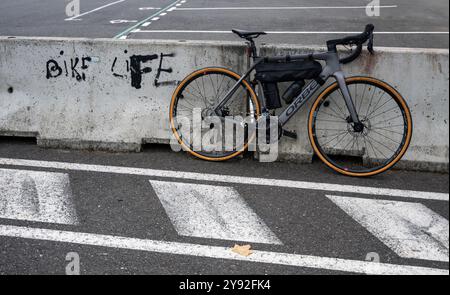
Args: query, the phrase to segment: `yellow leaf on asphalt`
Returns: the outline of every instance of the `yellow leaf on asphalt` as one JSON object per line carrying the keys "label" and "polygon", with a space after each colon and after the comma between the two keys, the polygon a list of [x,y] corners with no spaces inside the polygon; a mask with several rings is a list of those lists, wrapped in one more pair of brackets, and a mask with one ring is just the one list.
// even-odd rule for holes
{"label": "yellow leaf on asphalt", "polygon": [[253,252],[251,249],[251,245],[244,245],[242,246],[235,244],[235,246],[231,249],[233,252],[246,257],[250,256]]}

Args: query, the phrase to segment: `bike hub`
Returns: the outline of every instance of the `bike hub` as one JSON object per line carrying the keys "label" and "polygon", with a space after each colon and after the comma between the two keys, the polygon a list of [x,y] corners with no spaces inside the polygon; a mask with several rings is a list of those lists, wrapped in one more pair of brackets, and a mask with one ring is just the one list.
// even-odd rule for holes
{"label": "bike hub", "polygon": [[347,128],[349,132],[354,133],[363,133],[363,132],[366,127],[362,119],[361,122],[353,122],[352,118],[349,115],[346,119],[346,120],[348,124]]}

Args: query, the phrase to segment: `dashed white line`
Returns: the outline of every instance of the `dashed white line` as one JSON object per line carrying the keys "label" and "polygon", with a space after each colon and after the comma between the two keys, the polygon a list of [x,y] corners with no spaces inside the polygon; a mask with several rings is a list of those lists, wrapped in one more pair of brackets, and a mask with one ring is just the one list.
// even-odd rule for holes
{"label": "dashed white line", "polygon": [[128,28],[115,36],[113,37],[116,39],[120,38],[119,39],[123,36],[128,36],[130,32],[137,28],[139,28],[142,24],[147,22],[151,19],[173,7],[178,3],[179,5],[179,0],[177,0],[173,2],[166,7],[158,11],[145,19],[144,19],[135,25],[131,27]]}
{"label": "dashed white line", "polygon": [[113,24],[129,23],[136,23],[139,21],[135,20],[111,20],[110,23]]}
{"label": "dashed white line", "polygon": [[110,6],[126,1],[127,0],[120,0],[113,2],[102,6],[94,9],[90,11],[85,12],[75,16],[68,18],[64,19],[67,21],[74,20],[82,16],[95,12]]}
{"label": "dashed white line", "polygon": [[148,7],[142,7],[138,9],[142,11],[143,10],[159,10],[162,8]]}
{"label": "dashed white line", "polygon": [[449,193],[440,193],[375,187],[371,187],[348,185],[290,180],[237,176],[218,174],[205,174],[201,173],[151,169],[114,166],[95,165],[87,164],[61,162],[41,161],[20,159],[0,158],[0,165],[43,168],[47,168],[65,170],[86,171],[104,173],[123,174],[165,178],[184,179],[221,183],[231,183],[277,187],[300,189],[362,194],[366,195],[385,196],[404,198],[449,201]]}
{"label": "dashed white line", "polygon": [[[167,12],[172,12],[173,11],[177,9],[178,7],[182,5],[182,3],[186,3],[186,1],[181,1],[181,2],[172,7],[165,11],[168,11],[160,13],[158,16],[151,19],[153,21],[157,21],[161,18],[160,17],[166,16],[168,14]],[[152,22],[147,22],[143,24],[142,23],[141,27],[148,27],[151,23]],[[133,33],[137,33],[141,31],[142,30],[137,29],[131,32]]]}
{"label": "dashed white line", "polygon": [[220,259],[225,259],[239,261],[308,268],[376,275],[449,275],[449,271],[445,269],[429,268],[416,266],[400,265],[324,257],[300,255],[296,254],[262,251],[255,250],[252,255],[245,257],[232,252],[230,248],[204,245],[164,241],[159,241],[107,235],[36,228],[7,225],[0,225],[0,236],[18,238],[38,240],[94,246],[142,251],[167,254]]}

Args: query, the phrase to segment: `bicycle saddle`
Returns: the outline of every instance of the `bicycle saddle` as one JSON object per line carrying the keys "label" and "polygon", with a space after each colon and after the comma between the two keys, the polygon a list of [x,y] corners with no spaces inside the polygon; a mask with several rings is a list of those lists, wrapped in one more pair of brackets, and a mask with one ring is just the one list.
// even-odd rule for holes
{"label": "bicycle saddle", "polygon": [[257,31],[248,31],[236,29],[232,29],[232,32],[236,34],[241,38],[247,39],[248,38],[256,38],[260,36],[261,35],[266,35],[266,33],[265,32]]}

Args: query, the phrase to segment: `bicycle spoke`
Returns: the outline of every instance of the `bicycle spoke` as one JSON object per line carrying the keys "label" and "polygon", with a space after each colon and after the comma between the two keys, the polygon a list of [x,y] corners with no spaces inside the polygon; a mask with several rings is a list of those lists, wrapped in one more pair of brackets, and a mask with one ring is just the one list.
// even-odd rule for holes
{"label": "bicycle spoke", "polygon": [[191,89],[196,91],[200,96],[194,95],[193,92],[188,92],[188,93],[197,98],[201,101],[202,101],[205,106],[207,106],[207,105],[204,98],[203,97],[203,96],[200,91],[192,86],[189,85],[189,86]]}
{"label": "bicycle spoke", "polygon": [[201,93],[200,85],[198,83],[197,79],[195,80],[194,81],[197,87],[198,92],[202,98],[203,100],[203,102],[207,108],[208,103],[207,105],[207,100],[205,96],[203,96],[205,95]]}
{"label": "bicycle spoke", "polygon": [[328,122],[337,123],[343,123],[347,124],[348,123],[344,120],[342,120],[336,121],[338,120],[333,120],[321,119],[320,121]]}
{"label": "bicycle spoke", "polygon": [[337,145],[345,139],[347,135],[349,135],[348,131],[333,147],[332,148],[336,147]]}
{"label": "bicycle spoke", "polygon": [[[333,138],[329,141],[322,145],[326,146],[328,143],[329,143],[336,139],[343,134],[346,134],[348,132],[343,132],[341,133],[335,137]],[[327,135],[326,137],[328,137]]]}
{"label": "bicycle spoke", "polygon": [[403,136],[405,134],[403,133],[402,133],[394,131],[384,128],[371,128],[372,132],[374,130],[384,130],[391,133],[398,134]]}
{"label": "bicycle spoke", "polygon": [[393,142],[398,144],[399,143],[401,142],[398,142],[389,137],[382,134],[376,131],[372,130],[371,131],[384,137],[387,139],[391,140]]}
{"label": "bicycle spoke", "polygon": [[[373,106],[374,110],[378,105],[379,104],[381,99],[382,99],[385,94],[386,93],[382,93],[380,97],[377,101],[377,103]],[[371,112],[370,111],[370,106],[367,111],[365,116],[368,117]],[[375,91],[374,92],[375,94]]]}
{"label": "bicycle spoke", "polygon": [[[214,91],[212,92],[216,92],[217,90],[214,85],[214,83],[212,78],[211,76],[213,75],[208,75],[209,79],[210,79],[211,83],[212,86]],[[217,97],[215,95],[214,100],[215,101],[217,101]],[[217,96],[217,93],[216,94]]]}
{"label": "bicycle spoke", "polygon": [[377,117],[390,112],[398,108],[398,106],[396,106],[392,108],[387,111],[386,111],[382,113],[380,113],[374,116],[369,118],[369,119],[373,119]]}
{"label": "bicycle spoke", "polygon": [[326,135],[322,135],[321,138],[326,138],[334,136],[339,135],[346,133],[348,133],[348,131],[346,130],[344,131],[342,131],[337,133]]}
{"label": "bicycle spoke", "polygon": [[[388,103],[393,101],[388,99],[387,101],[377,108],[374,107],[374,110],[367,115],[367,117],[369,117],[374,113],[380,109]],[[395,100],[394,102],[395,103]]]}
{"label": "bicycle spoke", "polygon": [[378,155],[377,155],[375,150],[379,151],[384,158],[386,157],[383,152],[382,152],[377,148],[375,148],[373,144],[369,141],[368,142],[370,146],[371,146],[374,153],[375,159],[379,160],[379,159]]}
{"label": "bicycle spoke", "polygon": [[349,144],[353,142],[352,147],[354,146],[354,139],[353,141],[354,137],[352,135],[349,141],[343,148],[344,151],[349,145]]}
{"label": "bicycle spoke", "polygon": [[[342,109],[330,95],[330,98],[336,105],[343,115],[345,116],[345,113]],[[338,115],[339,115],[336,111],[335,113]],[[331,107],[329,108],[333,110],[335,110],[331,108]],[[344,118],[346,117],[342,118],[344,120],[346,119]]]}
{"label": "bicycle spoke", "polygon": [[363,102],[365,95],[367,87],[367,84],[365,84],[364,91],[362,97],[361,102],[358,112],[359,115],[361,113],[361,109],[363,104]]}
{"label": "bicycle spoke", "polygon": [[[388,147],[384,144],[378,141],[369,135],[366,136],[370,138],[371,138],[371,139],[377,143],[378,143],[382,146],[391,151],[395,153],[395,150],[392,150],[392,149]],[[383,155],[384,157],[384,154]]]}
{"label": "bicycle spoke", "polygon": [[376,92],[375,87],[372,89],[374,89],[373,93],[369,102],[368,107],[366,113],[366,115],[371,107],[372,103],[372,102]]}
{"label": "bicycle spoke", "polygon": [[331,117],[332,117],[343,120],[344,122],[345,120],[345,119],[338,117],[334,115],[332,115],[326,112],[322,112],[325,114]]}
{"label": "bicycle spoke", "polygon": [[188,104],[193,108],[189,108],[192,110],[196,107],[195,106],[189,102],[184,100],[178,103],[182,104],[180,103],[186,104]]}
{"label": "bicycle spoke", "polygon": [[336,129],[330,128],[326,129],[316,128],[316,130],[327,130],[338,131],[342,131],[342,129]]}

